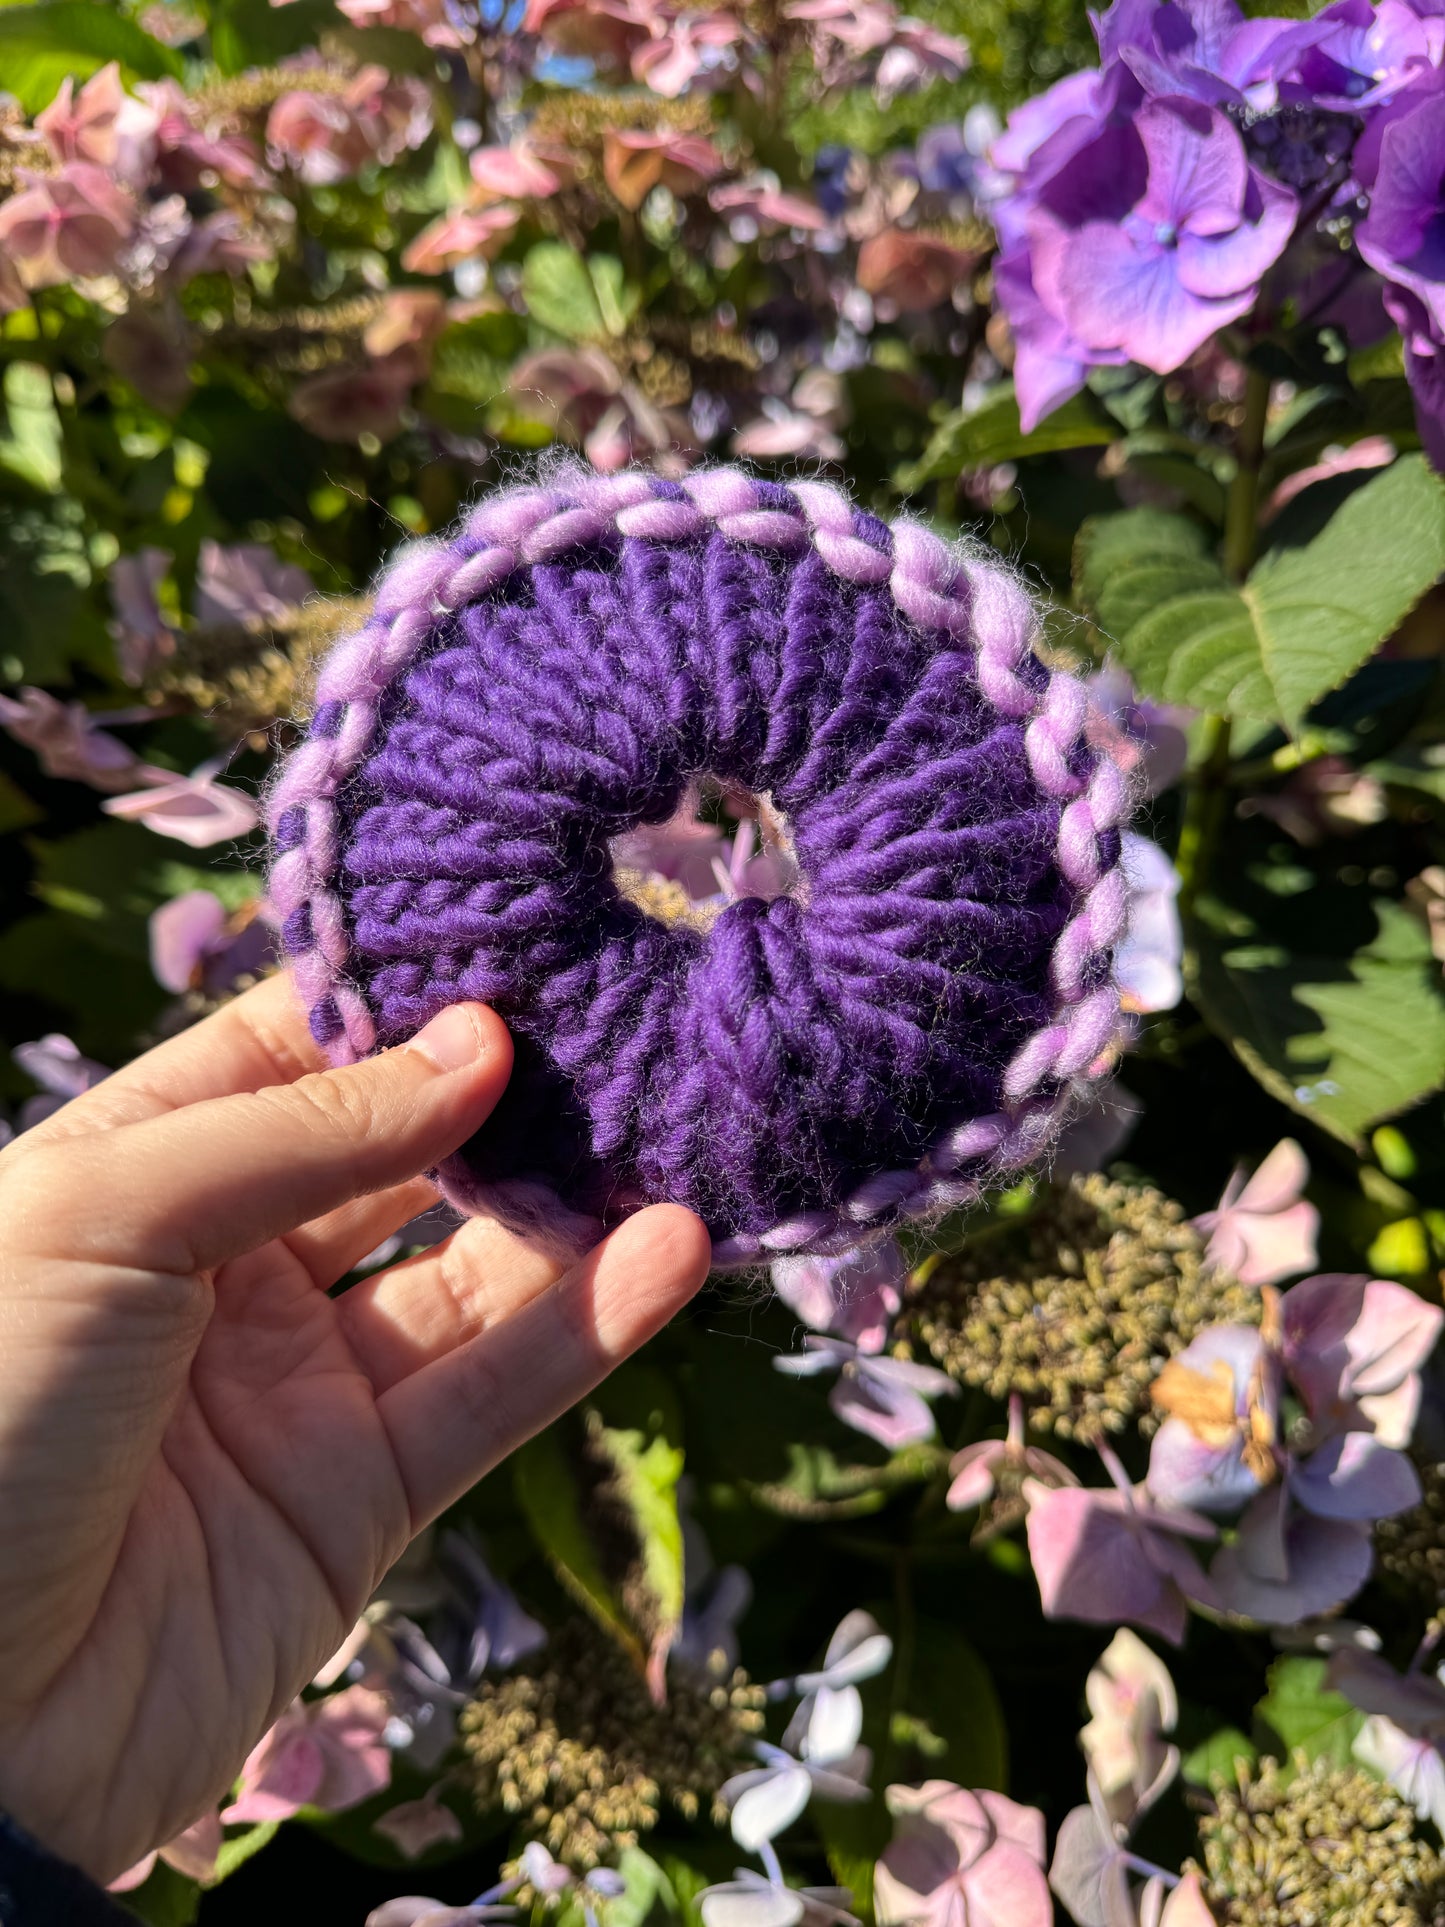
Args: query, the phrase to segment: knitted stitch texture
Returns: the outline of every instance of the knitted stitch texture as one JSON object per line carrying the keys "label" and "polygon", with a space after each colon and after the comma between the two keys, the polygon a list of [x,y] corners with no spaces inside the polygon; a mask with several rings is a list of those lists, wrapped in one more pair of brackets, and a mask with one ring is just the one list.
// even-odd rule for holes
{"label": "knitted stitch texture", "polygon": [[[439,1174],[452,1200],[518,1224],[610,1222],[647,1201],[671,1199],[695,1209],[711,1229],[718,1266],[759,1263],[782,1251],[825,1253],[971,1200],[985,1181],[1042,1155],[1077,1083],[1103,1070],[1124,1024],[1110,960],[1128,915],[1118,829],[1130,806],[1126,777],[1089,739],[1086,689],[1033,655],[1034,607],[1004,568],[904,520],[890,528],[823,483],[774,484],[722,467],[679,481],[568,468],[486,499],[449,538],[409,544],[381,577],[371,618],[322,663],[309,737],[284,763],[271,797],[273,899],[314,1035],[338,1064],[404,1039],[447,1003],[482,998],[508,1021],[518,1050],[511,1085],[494,1119]],[[665,821],[701,775],[765,796],[786,821],[801,878],[787,896],[732,901],[707,929],[653,918],[616,888],[609,847],[626,830]]]}

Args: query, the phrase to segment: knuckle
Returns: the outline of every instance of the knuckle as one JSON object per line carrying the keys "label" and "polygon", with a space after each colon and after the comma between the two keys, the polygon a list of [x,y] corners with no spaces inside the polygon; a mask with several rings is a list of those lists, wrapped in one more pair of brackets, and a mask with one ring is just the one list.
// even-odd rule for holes
{"label": "knuckle", "polygon": [[377,1121],[377,1107],[366,1079],[342,1072],[325,1072],[308,1075],[290,1088],[292,1105],[305,1125],[338,1140],[351,1142],[369,1136]]}

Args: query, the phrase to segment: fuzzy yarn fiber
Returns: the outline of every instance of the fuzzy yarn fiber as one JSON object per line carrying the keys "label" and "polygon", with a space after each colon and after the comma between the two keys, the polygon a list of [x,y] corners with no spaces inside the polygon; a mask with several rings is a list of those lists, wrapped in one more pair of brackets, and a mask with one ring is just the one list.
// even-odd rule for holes
{"label": "fuzzy yarn fiber", "polygon": [[[904,1218],[925,1218],[972,1199],[987,1179],[1039,1157],[1079,1081],[1103,1069],[1123,1023],[1110,958],[1128,915],[1119,851],[1129,785],[1091,730],[1086,688],[1037,660],[1031,599],[1006,569],[904,520],[889,527],[822,483],[773,484],[725,467],[673,482],[633,471],[605,477],[571,467],[491,496],[450,537],[408,545],[381,578],[371,618],[324,660],[308,739],[285,761],[271,798],[271,892],[314,1034],[338,1063],[404,1039],[449,1002],[486,999],[512,1027],[517,1065],[499,1113],[439,1174],[453,1201],[522,1224],[612,1221],[646,1201],[675,1199],[703,1216],[721,1267],[838,1250]],[[732,901],[706,930],[658,920],[618,892],[609,847],[625,831],[666,821],[702,775],[745,788],[783,814],[801,876],[788,895]]]}

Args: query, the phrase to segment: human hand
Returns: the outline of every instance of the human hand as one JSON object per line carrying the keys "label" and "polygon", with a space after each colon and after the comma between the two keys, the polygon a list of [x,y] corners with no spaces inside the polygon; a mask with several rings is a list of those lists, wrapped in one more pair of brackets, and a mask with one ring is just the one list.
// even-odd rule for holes
{"label": "human hand", "polygon": [[55,1852],[104,1882],[217,1802],[255,1741],[338,1646],[382,1575],[420,1528],[514,1448],[577,1400],[686,1302],[707,1275],[709,1244],[701,1223],[678,1206],[640,1211],[570,1270],[486,1220],[471,1221],[441,1245],[331,1298],[327,1287],[436,1197],[422,1173],[480,1127],[506,1084],[512,1053],[503,1023],[481,1004],[453,1007],[409,1044],[346,1070],[323,1071],[288,980],[275,977],[76,1100],[0,1154],[0,1806]]}

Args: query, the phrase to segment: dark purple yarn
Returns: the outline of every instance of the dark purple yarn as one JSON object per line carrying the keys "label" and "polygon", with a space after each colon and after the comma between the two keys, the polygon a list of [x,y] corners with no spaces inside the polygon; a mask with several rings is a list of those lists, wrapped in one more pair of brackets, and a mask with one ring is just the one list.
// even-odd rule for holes
{"label": "dark purple yarn", "polygon": [[[606,1222],[651,1199],[689,1205],[730,1252],[754,1249],[781,1225],[795,1246],[848,1218],[887,1221],[869,1182],[950,1172],[939,1145],[1011,1110],[1010,1068],[1061,1016],[1056,949],[1084,899],[1060,866],[1064,814],[1099,762],[1077,730],[1046,750],[1054,794],[1040,781],[1026,735],[1058,704],[1049,673],[1030,657],[1017,663],[1014,715],[983,694],[973,635],[926,629],[903,612],[896,579],[850,580],[814,546],[736,540],[717,516],[677,538],[593,532],[440,616],[375,701],[368,739],[332,796],[333,888],[344,918],[344,980],[385,1045],[404,1040],[443,1006],[468,998],[492,1003],[516,1038],[516,1069],[498,1112],[452,1164],[453,1188],[476,1203],[550,1195],[569,1211]],[[667,820],[703,775],[746,788],[784,813],[802,878],[791,896],[733,901],[705,931],[655,920],[617,890],[609,844],[626,830]],[[1095,941],[1065,1003],[1099,1003],[1110,957]],[[287,948],[302,958],[319,944],[314,893],[288,912]],[[892,558],[890,530],[855,512],[850,535],[859,554]],[[338,995],[309,994],[317,1036],[330,1044],[345,1028]],[[800,515],[792,492],[749,481],[760,518]],[[290,798],[277,795],[277,848],[298,848],[305,833]],[[311,742],[330,743],[347,727],[345,702],[318,707]],[[1104,824],[1095,838],[1101,874],[1117,865],[1118,830]],[[494,551],[475,533],[452,545],[451,566]],[[1052,1099],[1077,1065],[1033,1083]],[[669,503],[668,485],[648,481],[652,503]]]}

